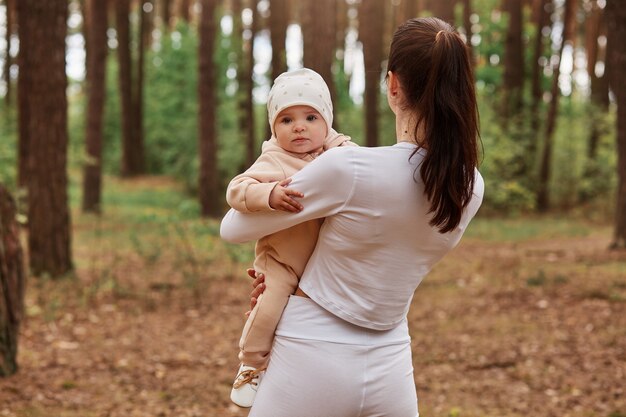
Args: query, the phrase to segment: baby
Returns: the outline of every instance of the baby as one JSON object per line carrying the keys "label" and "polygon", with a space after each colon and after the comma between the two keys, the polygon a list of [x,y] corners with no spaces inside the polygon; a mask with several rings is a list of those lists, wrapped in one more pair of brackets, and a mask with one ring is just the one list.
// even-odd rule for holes
{"label": "baby", "polygon": [[[321,76],[312,70],[304,68],[284,73],[277,77],[270,91],[267,107],[272,137],[262,145],[262,153],[249,169],[232,180],[227,188],[227,202],[234,209],[241,212],[280,210],[296,212],[303,208],[293,197],[303,196],[298,191],[287,188],[289,178],[327,149],[339,146],[357,146],[347,137],[332,130],[333,110],[329,89]],[[289,298],[296,290],[300,278],[316,244],[319,230],[324,219],[316,219],[267,236],[256,243],[254,269],[265,276],[266,290],[259,298],[246,323],[239,343],[241,364],[231,392],[231,400],[239,406],[250,407],[256,394],[261,375],[266,366],[276,327]]]}

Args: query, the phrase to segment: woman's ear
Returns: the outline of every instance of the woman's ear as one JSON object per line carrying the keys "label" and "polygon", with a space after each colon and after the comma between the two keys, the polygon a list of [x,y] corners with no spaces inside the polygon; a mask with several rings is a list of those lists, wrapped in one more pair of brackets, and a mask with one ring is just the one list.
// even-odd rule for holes
{"label": "woman's ear", "polygon": [[398,80],[396,76],[392,71],[388,71],[387,76],[387,83],[388,91],[391,96],[397,96],[398,92],[399,85],[398,84]]}
{"label": "woman's ear", "polygon": [[399,85],[397,77],[392,71],[388,71],[387,76],[387,100],[390,108],[395,115],[398,104],[399,92]]}

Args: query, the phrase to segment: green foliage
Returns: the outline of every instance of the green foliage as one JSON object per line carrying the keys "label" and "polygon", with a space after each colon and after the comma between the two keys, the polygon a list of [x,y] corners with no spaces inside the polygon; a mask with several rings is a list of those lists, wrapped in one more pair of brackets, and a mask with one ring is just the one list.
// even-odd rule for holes
{"label": "green foliage", "polygon": [[121,112],[119,92],[119,67],[116,54],[117,50],[109,50],[107,59],[105,100],[103,120],[103,167],[105,172],[113,174],[119,174],[121,161]]}
{"label": "green foliage", "polygon": [[[224,188],[231,178],[242,170],[245,157],[245,140],[243,124],[251,122],[247,120],[241,120],[243,112],[240,106],[245,97],[236,80],[227,77],[229,67],[235,69],[231,74],[235,74],[240,70],[237,66],[239,56],[242,52],[240,40],[233,36],[226,36],[222,33],[217,39],[215,61],[218,75],[217,86],[218,111],[217,115],[218,131],[218,159],[220,179]],[[255,115],[255,122],[259,122],[257,117],[258,111]],[[258,130],[255,137],[259,137]],[[262,119],[266,118],[263,113]]]}
{"label": "green foliage", "polygon": [[[598,129],[599,135],[597,149],[597,155],[595,159],[591,159],[585,156],[581,163],[580,171],[581,175],[577,190],[578,197],[580,202],[601,201],[605,203],[613,198],[617,184],[616,168],[617,164],[617,154],[615,150],[615,135],[616,113],[599,110],[593,103],[583,104],[581,113],[585,114],[581,117],[582,121],[578,122],[580,130],[589,138],[591,134],[590,126],[594,126]],[[587,148],[583,149],[587,155]]]}
{"label": "green foliage", "polygon": [[179,23],[172,33],[163,33],[157,48],[149,53],[146,58],[145,117],[146,165],[150,174],[169,174],[183,180],[189,187],[196,183],[198,163],[197,157],[198,139],[198,95],[197,90],[198,56],[198,40],[196,31],[187,24]]}
{"label": "green foliage", "polygon": [[[615,113],[609,113],[602,117],[595,119],[589,111],[589,105],[570,98],[563,98],[563,102],[555,131],[555,151],[553,161],[554,172],[552,176],[550,186],[553,205],[558,208],[569,209],[577,205],[581,200],[593,197],[596,201],[596,208],[602,209],[604,213],[612,210],[613,195],[617,185],[617,156],[615,150]],[[599,139],[597,156],[595,160],[590,161],[587,156],[588,143],[591,132],[590,123],[598,123],[601,127],[602,133]]]}
{"label": "green foliage", "polygon": [[16,186],[17,174],[16,168],[17,162],[17,143],[18,138],[17,127],[17,113],[13,107],[8,107],[3,99],[0,103],[0,182],[10,190],[14,190]]}
{"label": "green foliage", "polygon": [[521,142],[514,139],[520,134],[508,134],[503,130],[498,121],[488,94],[479,94],[479,107],[481,122],[481,134],[483,150],[483,158],[480,169],[485,182],[485,193],[483,210],[493,213],[505,214],[514,211],[524,211],[532,209],[534,205],[534,195],[526,183],[527,179],[519,175],[528,157],[524,154],[525,148]]}
{"label": "green foliage", "polygon": [[504,53],[504,43],[506,32],[506,20],[503,15],[499,10],[499,0],[478,0],[472,4],[473,11],[478,17],[477,29],[479,29],[480,43],[474,47],[476,55],[482,57],[476,68],[476,77],[479,86],[484,86],[488,93],[493,93],[501,84],[502,72],[502,64]]}
{"label": "green foliage", "polygon": [[85,85],[75,80],[69,80],[68,97],[68,166],[72,169],[82,169],[84,163],[86,159],[85,145],[86,129],[87,101]]}

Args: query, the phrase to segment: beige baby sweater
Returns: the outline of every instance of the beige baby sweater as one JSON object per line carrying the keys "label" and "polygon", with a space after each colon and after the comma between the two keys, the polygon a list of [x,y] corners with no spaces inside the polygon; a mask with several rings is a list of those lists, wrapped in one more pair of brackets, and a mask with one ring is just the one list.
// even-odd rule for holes
{"label": "beige baby sweater", "polygon": [[[249,169],[234,178],[229,184],[226,197],[228,204],[234,209],[243,213],[259,211],[269,211],[273,210],[269,205],[269,195],[278,182],[290,177],[309,163],[314,160],[317,155],[292,153],[281,148],[273,136],[271,139],[263,143],[261,155]],[[258,240],[255,251],[256,257],[254,266],[257,271],[270,275],[271,271],[266,270],[268,256],[292,270],[299,278],[316,243],[320,225],[323,218],[289,228]],[[357,146],[348,137],[331,129],[323,145],[324,150],[339,146]]]}

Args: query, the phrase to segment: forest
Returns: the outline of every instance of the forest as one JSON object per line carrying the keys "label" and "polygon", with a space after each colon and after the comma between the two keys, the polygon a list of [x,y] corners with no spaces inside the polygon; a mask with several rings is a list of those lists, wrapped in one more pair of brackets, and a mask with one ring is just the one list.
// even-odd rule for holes
{"label": "forest", "polygon": [[316,70],[329,85],[334,108],[334,127],[362,146],[385,146],[396,143],[394,117],[386,103],[386,59],[392,35],[400,23],[417,16],[436,16],[454,25],[466,43],[473,65],[480,117],[480,171],[485,181],[485,196],[480,212],[457,249],[437,266],[417,290],[409,317],[421,417],[544,416],[626,417],[626,399],[622,385],[626,371],[626,2],[611,0],[0,0],[0,403],[1,416],[153,416],[248,415],[228,401],[250,284],[245,272],[254,259],[254,244],[232,245],[219,239],[219,221],[228,208],[224,195],[229,181],[252,164],[270,135],[266,103],[271,82],[284,71],[304,67]]}

